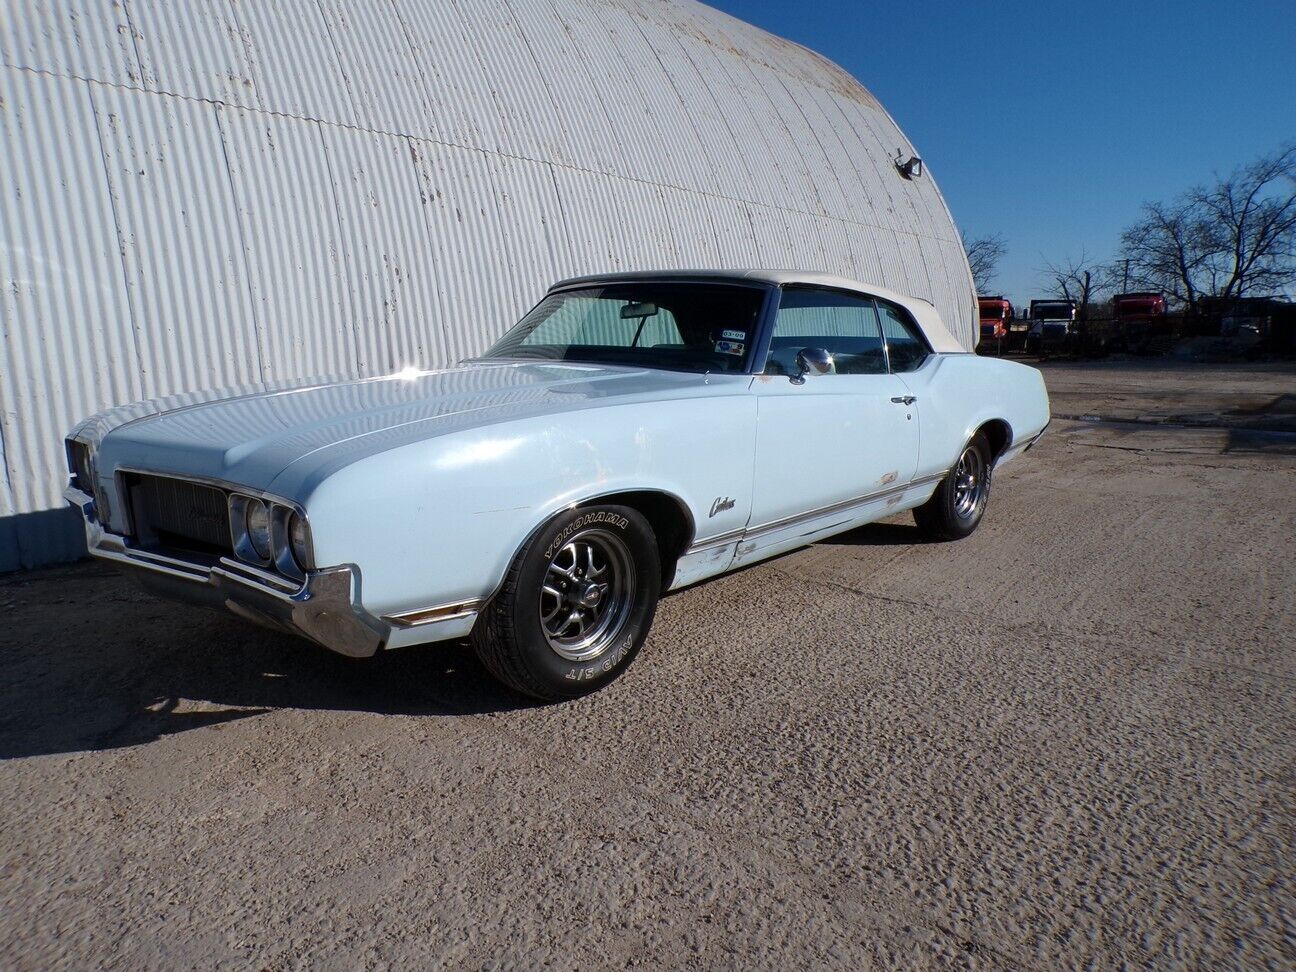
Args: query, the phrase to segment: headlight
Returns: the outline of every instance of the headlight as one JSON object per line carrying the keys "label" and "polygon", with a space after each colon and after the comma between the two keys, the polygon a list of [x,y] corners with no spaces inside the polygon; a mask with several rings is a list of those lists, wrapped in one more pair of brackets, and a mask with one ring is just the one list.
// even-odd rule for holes
{"label": "headlight", "polygon": [[301,569],[306,570],[310,569],[310,541],[308,529],[306,522],[300,515],[294,513],[290,517],[288,527],[289,539],[293,558]]}
{"label": "headlight", "polygon": [[270,560],[272,555],[270,524],[270,510],[262,500],[252,498],[247,501],[245,509],[245,522],[248,539],[256,555],[263,560]]}
{"label": "headlight", "polygon": [[68,448],[73,482],[76,488],[89,495],[94,493],[94,480],[89,446],[77,440],[68,440]]}

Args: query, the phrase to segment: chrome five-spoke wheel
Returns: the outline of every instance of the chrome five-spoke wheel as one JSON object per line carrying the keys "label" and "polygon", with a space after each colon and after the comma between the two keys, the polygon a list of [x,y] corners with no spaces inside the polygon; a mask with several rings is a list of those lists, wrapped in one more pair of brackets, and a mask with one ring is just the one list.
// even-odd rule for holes
{"label": "chrome five-spoke wheel", "polygon": [[961,455],[954,472],[954,512],[961,520],[969,520],[978,514],[984,505],[988,492],[988,482],[987,467],[981,451],[973,445],[969,445]]}
{"label": "chrome five-spoke wheel", "polygon": [[959,453],[957,461],[926,503],[914,510],[915,521],[925,535],[933,540],[956,540],[967,536],[976,529],[986,510],[990,493],[993,455],[985,432],[978,430]]}
{"label": "chrome five-spoke wheel", "polygon": [[635,586],[635,568],[628,549],[620,537],[601,529],[590,529],[577,534],[556,552],[548,564],[539,599],[539,612],[542,629],[551,648],[565,660],[581,662],[596,658],[607,650],[618,636],[632,605]]}
{"label": "chrome five-spoke wheel", "polygon": [[571,507],[556,514],[534,532],[518,552],[500,588],[480,616],[471,636],[478,656],[489,671],[518,691],[542,700],[574,698],[616,679],[633,661],[649,632],[663,581],[658,541],[649,522],[639,510],[618,503]]}

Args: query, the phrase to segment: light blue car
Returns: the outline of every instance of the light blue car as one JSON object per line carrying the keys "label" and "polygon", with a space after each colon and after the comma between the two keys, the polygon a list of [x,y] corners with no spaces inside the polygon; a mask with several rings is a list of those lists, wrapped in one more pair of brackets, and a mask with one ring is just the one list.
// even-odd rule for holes
{"label": "light blue car", "polygon": [[311,382],[150,402],[105,412],[81,424],[67,439],[72,480],[66,495],[84,516],[90,553],[129,568],[158,592],[212,604],[351,656],[469,636],[487,669],[519,692],[552,701],[604,686],[627,668],[648,635],[659,595],[907,509],[929,536],[952,540],[971,534],[985,513],[994,468],[1032,446],[1050,421],[1046,390],[1037,369],[969,353],[948,333],[931,303],[817,272],[701,271],[588,276],[559,283],[486,353],[454,368],[349,381]]}

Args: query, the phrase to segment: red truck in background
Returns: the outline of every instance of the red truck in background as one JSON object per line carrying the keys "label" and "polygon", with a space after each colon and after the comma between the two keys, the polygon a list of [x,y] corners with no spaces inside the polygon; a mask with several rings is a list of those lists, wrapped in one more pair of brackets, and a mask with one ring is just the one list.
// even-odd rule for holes
{"label": "red truck in background", "polygon": [[1166,313],[1166,301],[1163,294],[1156,292],[1133,292],[1116,295],[1113,299],[1114,336],[1119,344],[1129,351],[1140,352],[1149,350],[1155,341],[1169,335],[1169,323]]}
{"label": "red truck in background", "polygon": [[1014,318],[1014,308],[1009,300],[1001,296],[978,297],[980,325],[979,349],[987,353],[1002,354],[1008,350],[1009,334],[1009,327]]}

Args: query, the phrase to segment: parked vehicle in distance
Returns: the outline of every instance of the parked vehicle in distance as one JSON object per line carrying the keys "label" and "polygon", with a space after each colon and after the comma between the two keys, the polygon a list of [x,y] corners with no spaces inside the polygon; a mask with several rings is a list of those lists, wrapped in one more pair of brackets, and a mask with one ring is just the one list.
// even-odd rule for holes
{"label": "parked vehicle in distance", "polygon": [[1010,326],[1014,319],[1014,309],[1010,301],[1002,296],[978,297],[980,331],[978,348],[986,353],[1002,355],[1009,349]]}
{"label": "parked vehicle in distance", "polygon": [[1033,299],[1030,304],[1030,315],[1031,321],[1026,340],[1026,350],[1028,354],[1045,355],[1059,353],[1069,350],[1076,336],[1076,322],[1077,306],[1075,300]]}
{"label": "parked vehicle in distance", "polygon": [[1289,355],[1296,351],[1296,305],[1282,297],[1261,296],[1226,299],[1220,298],[1203,298],[1200,302],[1203,313],[1209,323],[1219,320],[1215,332],[1222,336],[1251,346],[1252,353]]}
{"label": "parked vehicle in distance", "polygon": [[569,698],[608,683],[628,666],[645,640],[661,594],[908,509],[927,536],[953,540],[971,534],[985,514],[994,469],[1033,445],[1050,419],[1041,373],[1024,365],[965,353],[928,302],[834,276],[790,271],[700,271],[596,276],[563,281],[483,355],[442,371],[407,370],[382,378],[266,387],[252,393],[159,401],[105,412],[81,424],[68,438],[69,500],[84,516],[90,553],[125,567],[162,594],[219,606],[351,656],[469,636],[485,666],[511,688],[541,699]]}
{"label": "parked vehicle in distance", "polygon": [[1114,295],[1112,302],[1114,343],[1130,351],[1141,352],[1148,350],[1156,341],[1165,339],[1168,335],[1165,296],[1158,292],[1133,292]]}

